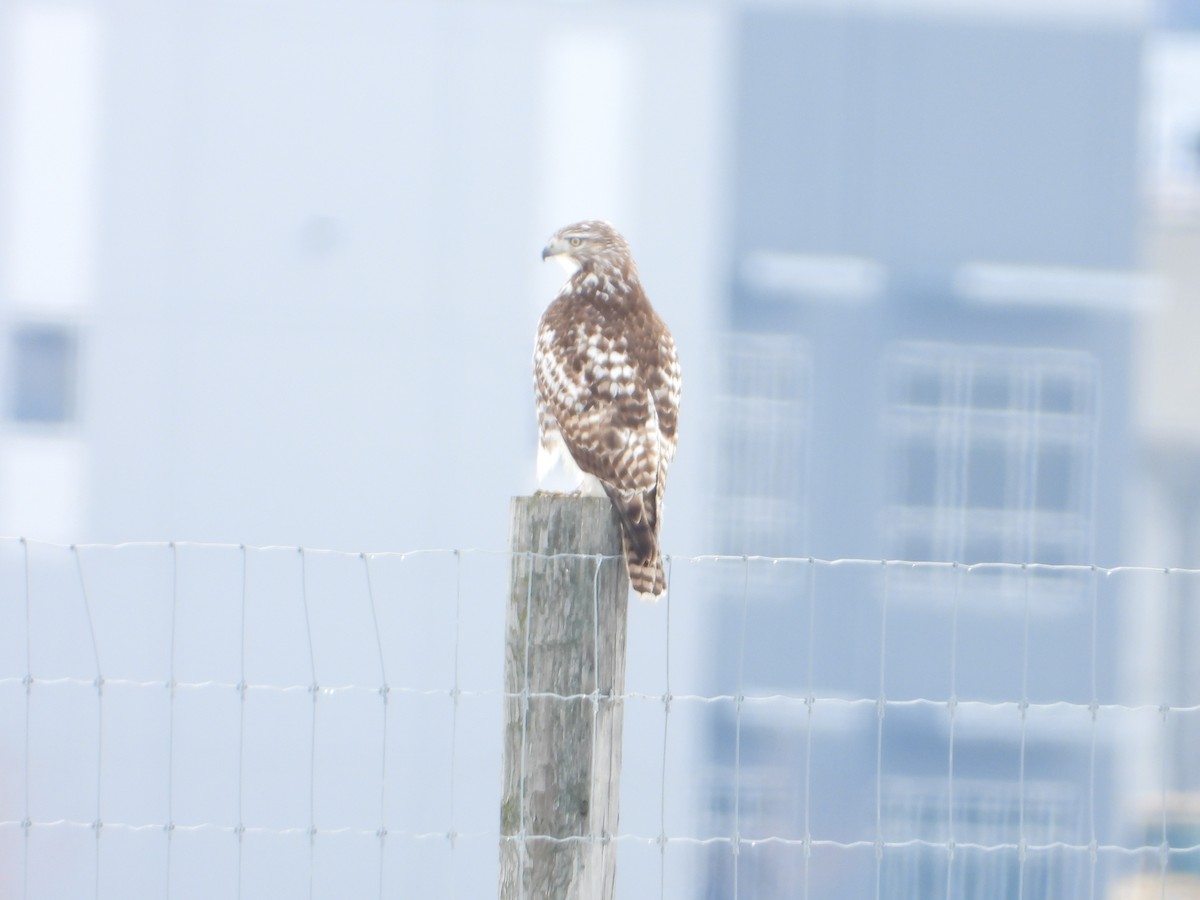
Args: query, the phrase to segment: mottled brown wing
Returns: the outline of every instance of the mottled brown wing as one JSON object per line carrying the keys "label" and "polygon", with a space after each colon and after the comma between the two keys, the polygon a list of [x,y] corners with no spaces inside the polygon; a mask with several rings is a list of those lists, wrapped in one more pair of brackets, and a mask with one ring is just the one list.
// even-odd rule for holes
{"label": "mottled brown wing", "polygon": [[656,524],[661,521],[662,509],[666,487],[667,469],[674,457],[677,444],[678,419],[681,397],[681,370],[673,338],[664,323],[651,311],[654,320],[649,330],[648,345],[643,351],[645,356],[653,362],[646,367],[649,393],[654,402],[659,435],[659,466],[656,481],[654,520]]}
{"label": "mottled brown wing", "polygon": [[668,465],[673,459],[677,442],[678,417],[681,399],[681,369],[673,338],[660,320],[661,329],[658,333],[654,351],[655,363],[650,369],[648,387],[654,400],[662,446],[663,462]]}
{"label": "mottled brown wing", "polygon": [[[568,324],[556,321],[564,311],[557,302],[548,309],[540,327],[535,352],[535,380],[540,405],[557,426],[568,449],[580,469],[599,478],[605,485],[620,491],[650,491],[656,486],[660,461],[656,405],[635,360],[630,356],[627,337],[588,327],[587,321]],[[561,331],[555,324],[566,324]]]}

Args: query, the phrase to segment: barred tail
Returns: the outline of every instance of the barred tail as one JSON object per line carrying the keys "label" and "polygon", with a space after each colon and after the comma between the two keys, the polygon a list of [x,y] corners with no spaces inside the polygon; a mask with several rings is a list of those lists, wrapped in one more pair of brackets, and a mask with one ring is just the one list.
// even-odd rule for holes
{"label": "barred tail", "polygon": [[620,491],[605,484],[605,489],[613,503],[620,519],[623,552],[631,585],[642,601],[655,602],[667,593],[664,567],[659,550],[657,489],[646,492],[636,491]]}
{"label": "barred tail", "polygon": [[648,602],[656,602],[666,594],[666,582],[664,566],[658,547],[657,535],[651,533],[647,542],[644,536],[631,537],[629,529],[623,526],[622,531],[623,550],[631,585],[641,600]]}

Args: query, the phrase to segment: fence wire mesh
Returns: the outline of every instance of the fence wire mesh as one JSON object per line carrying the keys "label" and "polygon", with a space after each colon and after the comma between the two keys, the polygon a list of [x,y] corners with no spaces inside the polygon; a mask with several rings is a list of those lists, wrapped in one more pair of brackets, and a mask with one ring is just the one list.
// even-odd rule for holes
{"label": "fence wire mesh", "polygon": [[[618,872],[618,897],[1137,898],[1199,895],[1200,879],[1200,687],[1194,676],[1200,570],[707,556],[671,559],[669,597],[659,605],[631,604]],[[469,550],[369,553],[178,543],[72,547],[6,539],[0,551],[0,894],[13,897],[477,897],[495,892],[498,860],[504,615],[509,554]]]}

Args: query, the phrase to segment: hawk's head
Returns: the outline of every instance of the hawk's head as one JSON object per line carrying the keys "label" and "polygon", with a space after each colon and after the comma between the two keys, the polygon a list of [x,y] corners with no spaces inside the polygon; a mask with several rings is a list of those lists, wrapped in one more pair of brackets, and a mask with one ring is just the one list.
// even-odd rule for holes
{"label": "hawk's head", "polygon": [[563,227],[554,234],[542,251],[543,260],[552,256],[570,272],[580,269],[593,270],[599,267],[611,267],[622,271],[631,266],[631,257],[627,242],[609,223],[597,220],[587,220]]}

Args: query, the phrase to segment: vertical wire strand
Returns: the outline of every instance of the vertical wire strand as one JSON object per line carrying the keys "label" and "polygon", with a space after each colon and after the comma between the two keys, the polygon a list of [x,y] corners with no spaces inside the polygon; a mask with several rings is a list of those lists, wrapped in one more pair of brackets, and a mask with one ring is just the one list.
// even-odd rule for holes
{"label": "vertical wire strand", "polygon": [[314,897],[315,885],[315,848],[317,829],[315,819],[315,774],[317,723],[317,705],[320,689],[316,671],[307,585],[307,555],[303,547],[299,547],[301,574],[301,593],[310,666],[310,689],[312,706],[310,740],[309,791],[309,879],[308,891],[310,900]]}
{"label": "vertical wire strand", "polygon": [[450,896],[452,900],[456,897],[457,878],[456,853],[457,834],[456,823],[456,789],[458,744],[457,739],[461,692],[460,677],[461,609],[461,592],[462,558],[460,550],[455,549],[455,632],[453,662],[453,687],[451,692],[452,706],[449,801],[449,829],[447,835],[450,851]]}
{"label": "vertical wire strand", "polygon": [[803,894],[804,900],[808,900],[810,893],[812,844],[811,825],[811,789],[813,716],[815,711],[814,660],[815,647],[816,571],[816,561],[810,556],[808,562],[808,586],[809,608],[807,658],[806,728],[805,743],[804,784],[804,830],[803,847],[804,859]]}
{"label": "vertical wire strand", "polygon": [[875,791],[875,900],[880,900],[882,893],[883,831],[882,822],[883,788],[883,743],[884,721],[886,710],[886,692],[885,685],[886,663],[887,626],[891,586],[890,570],[887,560],[883,560],[883,586],[880,618],[879,673],[878,698],[876,707],[877,717]]}
{"label": "vertical wire strand", "polygon": [[80,552],[77,545],[71,544],[70,549],[74,558],[93,654],[96,672],[95,683],[97,694],[97,741],[96,812],[93,826],[95,841],[94,891],[97,900],[100,895],[100,885],[101,867],[100,838],[103,826],[101,813],[102,809],[103,746],[104,728],[104,680],[94,623]]}
{"label": "vertical wire strand", "polygon": [[379,857],[379,899],[383,900],[385,893],[385,850],[387,837],[386,812],[387,777],[388,725],[389,712],[388,707],[390,689],[386,669],[382,637],[379,623],[375,593],[371,575],[370,559],[366,553],[359,553],[363,565],[379,663],[381,685],[380,689],[382,722],[382,739],[380,773],[379,827],[377,832],[380,846]]}
{"label": "vertical wire strand", "polygon": [[954,581],[952,596],[952,621],[950,655],[950,696],[947,704],[949,716],[947,794],[947,851],[946,874],[946,899],[952,900],[955,850],[955,756],[956,716],[958,700],[957,692],[959,621],[962,592],[963,567],[955,561],[952,565]]}
{"label": "vertical wire strand", "polygon": [[527,853],[526,790],[527,775],[526,770],[528,719],[530,703],[530,677],[531,617],[534,570],[534,554],[527,550],[526,555],[528,579],[525,618],[524,653],[521,722],[521,733],[519,787],[518,801],[519,811],[518,876],[518,900],[524,900],[525,862]]}
{"label": "vertical wire strand", "polygon": [[1023,626],[1022,645],[1021,698],[1019,703],[1020,721],[1019,746],[1018,792],[1018,900],[1024,900],[1024,892],[1028,841],[1026,833],[1025,813],[1026,799],[1026,751],[1027,723],[1029,704],[1028,689],[1030,646],[1030,628],[1031,608],[1029,582],[1031,575],[1026,564],[1022,563],[1023,587]]}
{"label": "vertical wire strand", "polygon": [[[1041,363],[1023,371],[1020,379],[1022,400],[1026,413],[1022,418],[1020,432],[1022,463],[1019,469],[1021,479],[1020,496],[1021,513],[1024,523],[1022,530],[1024,537],[1021,558],[1027,562],[1038,559],[1037,501],[1041,448],[1043,388],[1047,375]],[[1033,576],[1027,565],[1022,564],[1023,581],[1024,619],[1021,727],[1021,781],[1018,800],[1019,833],[1018,868],[1019,892],[1024,895],[1028,841],[1025,831],[1025,783],[1024,778],[1026,729],[1029,703],[1028,682],[1030,596],[1030,580]]]}
{"label": "vertical wire strand", "polygon": [[[1047,375],[1040,364],[1025,372],[1024,378],[1027,409],[1032,411],[1032,415],[1027,415],[1024,420],[1021,435],[1025,445],[1024,454],[1027,460],[1028,472],[1023,465],[1021,469],[1024,480],[1021,501],[1022,513],[1025,523],[1022,530],[1025,536],[1022,558],[1031,562],[1038,558],[1038,539],[1037,526],[1038,522],[1037,501],[1042,436],[1042,403],[1043,385]],[[1089,547],[1088,559],[1091,555]]]}
{"label": "vertical wire strand", "polygon": [[166,898],[171,896],[174,823],[174,791],[175,740],[176,686],[176,645],[179,577],[178,548],[173,540],[169,545],[172,556],[172,590],[171,599],[169,672],[167,685],[169,693],[168,704],[167,814],[166,828]]}
{"label": "vertical wire strand", "polygon": [[244,820],[245,726],[245,713],[247,688],[245,647],[246,643],[246,623],[248,564],[246,545],[240,544],[242,566],[239,638],[239,681],[237,687],[239,698],[238,765],[237,792],[237,820],[236,833],[238,850],[237,855],[237,900],[242,898],[245,827]]}
{"label": "vertical wire strand", "polygon": [[[1169,724],[1170,698],[1166,695],[1167,687],[1165,678],[1163,687],[1164,693],[1160,706],[1160,712],[1162,723],[1160,749],[1160,764],[1161,772],[1160,795],[1161,829],[1160,860],[1160,900],[1167,900],[1167,874],[1169,859],[1168,817],[1167,810],[1169,770],[1169,757],[1171,746],[1171,733]],[[1163,568],[1164,577],[1170,578],[1170,570]],[[1172,597],[1169,582],[1166,597]],[[1180,594],[1179,603],[1183,603],[1183,598]]]}
{"label": "vertical wire strand", "polygon": [[[600,637],[599,578],[604,559],[602,553],[595,556],[595,567],[593,575],[592,605],[593,617],[593,677],[592,706],[593,717],[591,733],[591,755],[593,762],[598,758],[599,732],[600,682]],[[594,844],[597,837],[589,827],[587,838],[590,844]],[[600,836],[602,841],[606,842],[609,836],[607,830]],[[611,769],[609,775],[609,787],[611,790]]]}
{"label": "vertical wire strand", "polygon": [[[970,533],[970,468],[975,414],[974,391],[978,362],[974,360],[960,360],[956,363],[955,394],[955,432],[959,441],[955,477],[955,498],[958,520],[954,542],[954,560],[965,559]],[[962,565],[955,561],[953,567],[955,582],[953,593],[954,617],[952,675],[954,679],[952,702],[950,706],[950,733],[948,785],[947,793],[948,823],[946,873],[946,899],[952,900],[956,858],[955,833],[955,782],[953,768],[956,717],[958,616],[961,594]]]}
{"label": "vertical wire strand", "polygon": [[1089,818],[1089,899],[1096,900],[1096,879],[1098,858],[1096,824],[1096,804],[1095,800],[1096,784],[1097,719],[1099,706],[1097,668],[1098,632],[1098,589],[1096,568],[1093,564],[1090,574],[1091,618],[1090,678],[1091,694],[1089,707],[1090,717],[1089,770],[1089,789],[1088,796]]}
{"label": "vertical wire strand", "polygon": [[1167,874],[1170,848],[1168,834],[1167,800],[1168,796],[1168,758],[1170,739],[1170,731],[1168,723],[1170,705],[1164,700],[1160,707],[1162,725],[1161,734],[1161,775],[1160,796],[1161,818],[1161,841],[1159,849],[1160,884],[1160,900],[1167,900]]}
{"label": "vertical wire strand", "polygon": [[742,613],[739,640],[737,688],[735,699],[734,789],[734,828],[732,836],[733,870],[733,900],[738,900],[739,896],[741,835],[740,800],[741,790],[741,730],[745,688],[745,656],[748,616],[749,574],[749,556],[743,555],[743,576]]}
{"label": "vertical wire strand", "polygon": [[30,832],[32,827],[31,808],[31,694],[33,683],[32,662],[31,607],[31,583],[29,549],[27,540],[22,537],[20,541],[23,550],[24,572],[25,636],[25,675],[24,680],[25,700],[24,767],[23,777],[24,803],[24,817],[22,823],[23,835],[22,886],[22,900],[28,900],[29,885]]}
{"label": "vertical wire strand", "polygon": [[660,778],[660,829],[658,839],[660,854],[660,900],[666,900],[666,850],[668,840],[666,826],[666,791],[668,756],[669,722],[672,703],[671,680],[671,609],[673,558],[668,555],[665,560],[666,566],[666,631],[664,653],[665,687],[663,698],[663,741]]}

